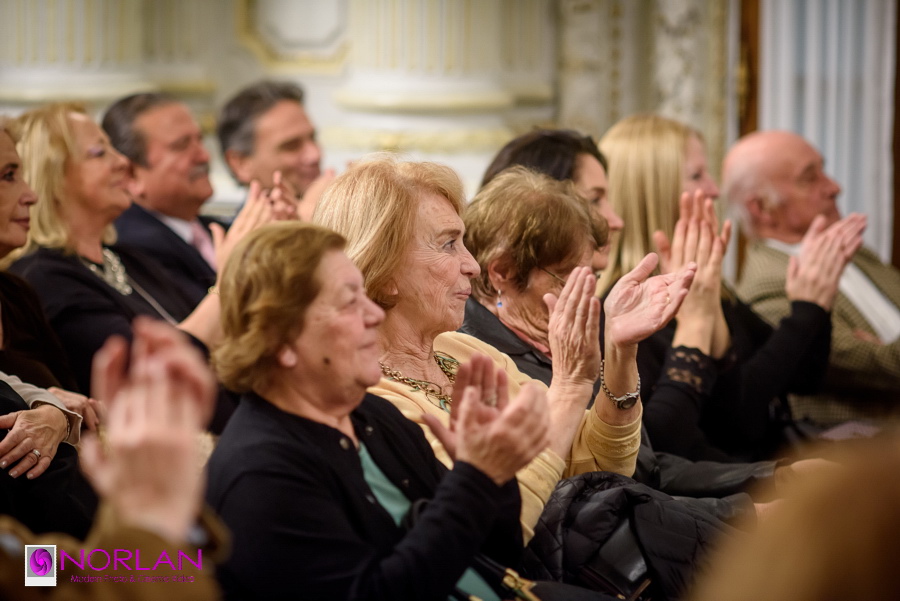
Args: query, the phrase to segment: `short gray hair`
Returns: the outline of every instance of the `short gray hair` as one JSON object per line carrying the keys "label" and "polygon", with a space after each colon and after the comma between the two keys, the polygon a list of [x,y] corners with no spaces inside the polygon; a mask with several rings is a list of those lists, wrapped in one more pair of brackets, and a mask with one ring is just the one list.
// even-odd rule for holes
{"label": "short gray hair", "polygon": [[252,155],[255,141],[255,127],[257,118],[283,99],[303,105],[304,95],[302,88],[294,83],[265,80],[242,89],[223,106],[217,122],[217,135],[222,153],[232,150],[243,156]]}

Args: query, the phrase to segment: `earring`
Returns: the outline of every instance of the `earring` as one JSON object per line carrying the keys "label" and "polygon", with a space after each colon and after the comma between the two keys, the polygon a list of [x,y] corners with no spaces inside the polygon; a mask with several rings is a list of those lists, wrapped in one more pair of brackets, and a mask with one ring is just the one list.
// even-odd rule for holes
{"label": "earring", "polygon": [[497,293],[497,301],[496,305],[499,309],[503,306],[502,299],[501,300],[502,292],[498,288]]}

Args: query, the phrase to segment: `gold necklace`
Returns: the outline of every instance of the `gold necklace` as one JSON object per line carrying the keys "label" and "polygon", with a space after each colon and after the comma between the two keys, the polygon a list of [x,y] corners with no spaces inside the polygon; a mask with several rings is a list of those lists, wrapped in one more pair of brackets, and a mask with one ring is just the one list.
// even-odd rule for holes
{"label": "gold necklace", "polygon": [[[389,379],[410,386],[412,392],[423,392],[428,400],[441,409],[449,413],[452,400],[450,395],[444,394],[441,386],[432,382],[406,377],[398,370],[393,369],[380,362],[379,363],[383,374]],[[433,357],[438,366],[448,379],[452,385],[455,381],[456,375],[459,365],[459,361],[452,357],[442,353],[434,352]]]}

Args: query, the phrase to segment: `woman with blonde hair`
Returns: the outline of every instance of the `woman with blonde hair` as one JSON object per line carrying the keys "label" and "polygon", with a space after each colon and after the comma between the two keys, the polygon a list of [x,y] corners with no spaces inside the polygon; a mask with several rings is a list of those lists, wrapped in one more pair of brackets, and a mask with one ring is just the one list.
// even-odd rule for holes
{"label": "woman with blonde hair", "polygon": [[[347,238],[347,254],[362,271],[368,294],[387,312],[379,334],[382,378],[370,391],[393,402],[410,419],[422,425],[436,457],[449,466],[450,458],[443,433],[451,424],[451,408],[460,394],[457,367],[477,354],[486,355],[506,376],[497,388],[515,394],[533,379],[520,372],[510,358],[473,337],[458,332],[479,266],[464,245],[463,192],[459,178],[450,168],[433,163],[404,162],[388,157],[377,157],[354,165],[334,181],[317,206],[314,221],[338,231]],[[621,284],[619,296],[606,302],[607,351],[604,364],[599,346],[600,302],[594,295],[595,280],[588,266],[574,266],[563,287],[549,288],[544,298],[549,316],[548,352],[553,355],[555,377],[548,389],[550,445],[517,475],[523,497],[521,522],[528,540],[552,491],[561,478],[586,472],[606,470],[631,475],[639,446],[641,405],[634,359],[636,341],[668,320],[683,297],[693,271],[689,266],[680,275],[645,281],[653,265],[651,259]],[[594,383],[602,376],[605,387],[590,409]]]}
{"label": "woman with blonde hair", "polygon": [[826,370],[830,340],[829,306],[818,305],[815,290],[825,287],[836,292],[840,270],[821,269],[822,265],[846,264],[861,241],[862,222],[852,217],[823,232],[810,230],[798,270],[793,275],[793,312],[774,330],[731,294],[721,277],[721,261],[730,233],[730,221],[720,230],[713,203],[719,191],[708,171],[703,138],[696,129],[657,115],[635,115],[618,122],[601,138],[600,147],[610,162],[609,185],[611,200],[626,224],[618,244],[610,253],[610,263],[601,280],[600,292],[605,292],[647,252],[660,251],[662,271],[676,269],[684,260],[685,240],[707,235],[715,260],[701,266],[675,321],[640,344],[638,362],[644,391],[651,391],[663,373],[671,374],[672,362],[681,357],[680,377],[684,387],[694,389],[697,398],[691,403],[648,403],[644,419],[657,448],[696,460],[730,461],[768,458],[779,449],[783,426],[791,420],[786,394],[813,391],[820,383]]}
{"label": "woman with blonde hair", "polygon": [[[15,123],[22,135],[17,146],[23,161],[25,178],[40,199],[33,209],[29,237],[23,254],[9,269],[33,285],[50,323],[62,342],[81,391],[90,391],[91,358],[110,335],[117,334],[130,339],[132,320],[139,315],[148,315],[178,326],[205,349],[215,343],[220,334],[218,295],[210,294],[195,308],[183,292],[169,285],[159,265],[151,257],[116,247],[113,221],[132,203],[126,189],[129,162],[110,145],[108,137],[79,104],[59,103],[38,108],[21,115]],[[249,230],[270,219],[271,211],[264,195],[252,196],[217,250],[223,263],[234,244]]]}

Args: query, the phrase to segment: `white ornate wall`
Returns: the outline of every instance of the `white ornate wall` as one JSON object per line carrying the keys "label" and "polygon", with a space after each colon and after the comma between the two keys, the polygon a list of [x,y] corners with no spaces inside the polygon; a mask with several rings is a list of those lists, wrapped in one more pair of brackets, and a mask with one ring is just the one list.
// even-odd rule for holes
{"label": "white ornate wall", "polygon": [[[457,169],[473,192],[490,157],[508,138],[537,124],[574,126],[600,135],[613,121],[634,110],[657,109],[700,126],[717,141],[724,117],[720,91],[724,67],[720,48],[725,6],[716,0],[0,0],[0,111],[11,114],[37,103],[62,98],[80,99],[99,112],[114,99],[133,91],[159,89],[179,95],[192,106],[210,132],[216,108],[238,88],[264,77],[289,79],[305,86],[308,111],[318,128],[325,150],[324,164],[342,170],[347,161],[374,150],[399,150],[412,156],[445,162]],[[241,195],[222,167],[213,139],[215,199],[233,204]],[[703,34],[712,26],[716,35]]]}
{"label": "white ornate wall", "polygon": [[738,4],[733,0],[559,0],[561,51],[559,67],[559,121],[561,125],[581,129],[599,137],[618,120],[636,112],[653,112],[688,123],[703,132],[706,138],[713,172],[717,174],[726,146],[735,136],[733,100],[736,57],[734,35]]}

